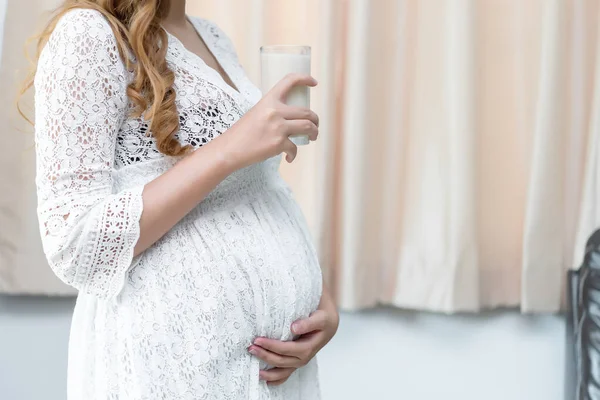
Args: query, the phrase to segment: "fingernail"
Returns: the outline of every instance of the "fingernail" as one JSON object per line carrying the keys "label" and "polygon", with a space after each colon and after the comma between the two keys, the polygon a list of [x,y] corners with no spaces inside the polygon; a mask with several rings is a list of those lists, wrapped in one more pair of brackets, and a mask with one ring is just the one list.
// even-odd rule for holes
{"label": "fingernail", "polygon": [[250,354],[255,355],[256,355],[257,352],[256,351],[253,347],[250,347],[248,350]]}
{"label": "fingernail", "polygon": [[261,346],[262,340],[261,338],[257,338],[253,343],[256,345]]}
{"label": "fingernail", "polygon": [[300,327],[298,323],[293,323],[292,326],[292,331],[293,333],[297,333]]}
{"label": "fingernail", "polygon": [[259,372],[259,379],[264,380],[265,380],[265,377],[263,372],[261,372],[263,371]]}

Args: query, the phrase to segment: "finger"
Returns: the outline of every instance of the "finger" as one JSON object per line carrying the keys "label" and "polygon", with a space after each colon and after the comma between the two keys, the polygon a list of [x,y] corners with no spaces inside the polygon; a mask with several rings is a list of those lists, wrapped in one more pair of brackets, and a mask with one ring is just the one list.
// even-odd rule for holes
{"label": "finger", "polygon": [[301,366],[300,360],[294,357],[284,356],[271,352],[258,346],[253,345],[249,347],[249,352],[256,357],[264,361],[271,366],[283,368],[297,367]]}
{"label": "finger", "polygon": [[286,154],[286,160],[288,163],[292,163],[296,157],[297,155],[297,151],[298,151],[297,147],[291,140],[287,139],[286,138],[286,143],[284,144],[284,148],[283,150]]}
{"label": "finger", "polygon": [[317,85],[317,82],[312,76],[303,74],[291,73],[293,74],[289,74],[278,83],[272,90],[278,97],[284,103],[287,97],[287,96],[291,89],[297,86],[306,86],[313,87]]}
{"label": "finger", "polygon": [[318,116],[315,112],[308,108],[288,106],[284,106],[286,107],[282,107],[281,112],[282,117],[287,120],[309,120],[318,127],[320,122]]}
{"label": "finger", "polygon": [[309,120],[291,120],[286,122],[287,126],[287,135],[296,135],[303,134],[308,135],[310,140],[314,141],[317,139],[319,131],[317,126],[313,122]]}
{"label": "finger", "polygon": [[319,330],[323,330],[326,326],[327,320],[327,316],[325,312],[321,310],[316,310],[309,318],[297,321],[293,323],[291,329],[294,334],[298,335],[302,335]]}
{"label": "finger", "polygon": [[305,345],[297,342],[291,341],[281,341],[272,339],[264,338],[257,338],[254,342],[254,344],[262,348],[277,354],[281,355],[294,357],[301,358],[306,351]]}
{"label": "finger", "polygon": [[273,369],[260,371],[259,375],[260,379],[271,383],[275,385],[280,381],[279,385],[284,382],[292,375],[296,368],[275,368]]}

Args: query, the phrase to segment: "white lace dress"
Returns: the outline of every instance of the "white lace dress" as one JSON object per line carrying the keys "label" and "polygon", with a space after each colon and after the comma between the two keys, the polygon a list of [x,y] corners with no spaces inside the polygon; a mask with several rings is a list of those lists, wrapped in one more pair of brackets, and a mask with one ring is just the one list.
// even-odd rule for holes
{"label": "white lace dress", "polygon": [[[139,220],[143,210],[142,193],[144,185],[172,167],[179,160],[159,153],[144,121],[130,117],[126,89],[131,76],[120,59],[115,38],[109,24],[97,11],[73,10],[62,18],[40,58],[35,84],[36,104],[37,176],[40,230],[46,255],[53,270],[61,279],[79,290],[70,336],[68,396],[70,400],[246,399],[319,400],[316,361],[295,372],[285,385],[270,388],[259,379],[259,369],[266,367],[246,351],[253,339],[259,336],[291,340],[290,324],[317,309],[321,293],[321,272],[302,213],[278,173],[279,157],[238,171],[221,183],[207,198],[153,246],[134,259],[133,250],[139,235]],[[217,73],[170,35],[167,59],[176,75],[175,87],[181,125],[178,140],[198,148],[226,130],[262,97],[246,77],[228,40],[216,26],[204,20],[192,19],[197,31],[240,91],[231,89]]]}

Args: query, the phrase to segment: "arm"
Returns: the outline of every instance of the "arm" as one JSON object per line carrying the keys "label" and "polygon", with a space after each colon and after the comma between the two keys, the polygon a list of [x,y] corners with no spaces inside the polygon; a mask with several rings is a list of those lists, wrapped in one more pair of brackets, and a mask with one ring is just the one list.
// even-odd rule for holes
{"label": "arm", "polygon": [[117,193],[113,192],[112,176],[117,132],[127,112],[126,71],[119,59],[115,39],[107,23],[98,12],[86,10],[76,10],[70,12],[61,19],[40,57],[35,82],[36,136],[38,215],[43,246],[50,265],[56,275],[66,283],[81,291],[103,297],[111,297],[119,292],[133,257],[133,249],[139,237],[139,220],[143,212],[142,187],[137,187]]}
{"label": "arm", "polygon": [[38,213],[43,244],[50,265],[58,277],[79,290],[105,299],[119,294],[134,257],[150,246],[163,235],[223,179],[234,170],[233,163],[227,163],[219,150],[213,152],[212,145],[201,149],[146,186],[114,193],[112,178],[117,133],[128,111],[127,74],[116,49],[116,40],[109,25],[98,12],[87,10],[76,10],[69,13],[60,21],[40,59],[36,79],[36,130]]}
{"label": "arm", "polygon": [[197,150],[190,156],[184,159],[167,172],[146,185],[143,194],[144,211],[139,223],[141,233],[134,252],[137,256],[157,241],[214,189],[218,184],[236,169],[231,161],[224,157],[218,142],[214,141]]}

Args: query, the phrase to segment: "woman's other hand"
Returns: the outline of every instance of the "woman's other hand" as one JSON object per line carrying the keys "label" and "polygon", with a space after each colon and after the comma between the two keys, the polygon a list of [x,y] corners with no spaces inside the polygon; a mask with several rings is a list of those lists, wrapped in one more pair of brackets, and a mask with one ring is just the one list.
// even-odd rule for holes
{"label": "woman's other hand", "polygon": [[324,292],[323,298],[319,307],[309,318],[294,322],[291,329],[294,334],[300,337],[294,341],[282,341],[265,338],[257,338],[249,348],[249,352],[275,368],[260,371],[260,378],[270,385],[279,385],[285,382],[295,370],[308,364],[315,356],[333,337],[337,331],[339,324],[339,315],[335,305],[328,293]]}

